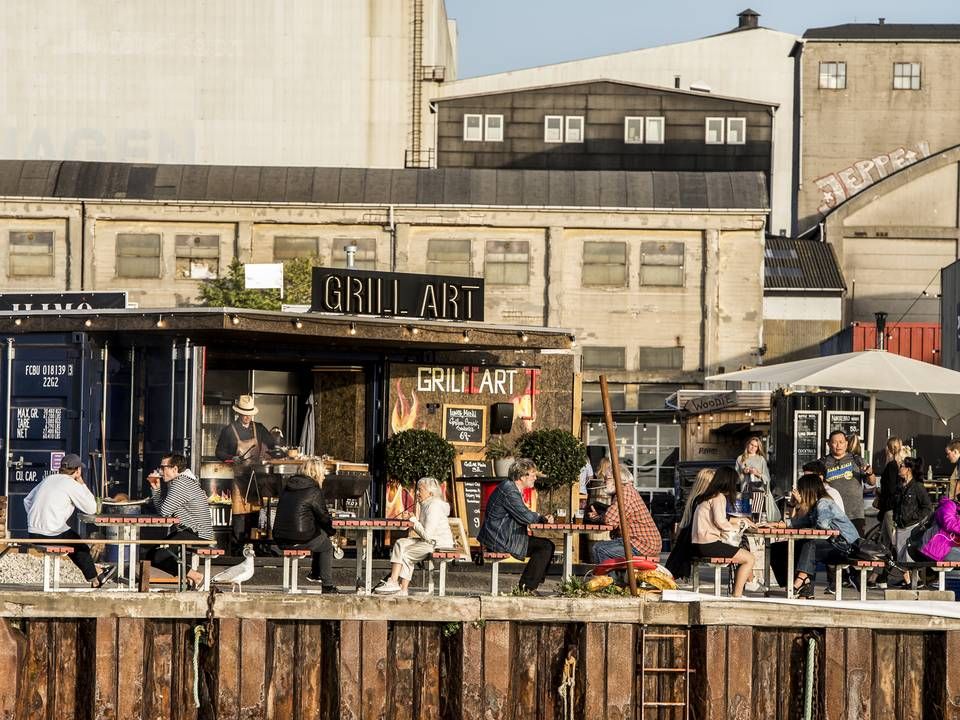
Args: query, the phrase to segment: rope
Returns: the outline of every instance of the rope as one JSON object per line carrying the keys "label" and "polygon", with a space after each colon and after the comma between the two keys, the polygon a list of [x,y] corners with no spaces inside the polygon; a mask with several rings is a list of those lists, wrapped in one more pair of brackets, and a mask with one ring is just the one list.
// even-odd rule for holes
{"label": "rope", "polygon": [[813,691],[815,670],[816,648],[816,638],[810,637],[807,643],[807,652],[805,672],[804,695],[804,712],[803,716],[804,720],[812,720],[813,710]]}
{"label": "rope", "polygon": [[194,638],[193,661],[192,659],[194,677],[193,684],[193,697],[196,708],[200,709],[199,688],[199,647],[204,631],[203,626],[197,625],[194,629]]}
{"label": "rope", "polygon": [[564,664],[562,680],[558,688],[558,692],[561,697],[563,708],[563,720],[573,720],[574,702],[575,675],[577,662],[575,652],[572,647],[569,651]]}

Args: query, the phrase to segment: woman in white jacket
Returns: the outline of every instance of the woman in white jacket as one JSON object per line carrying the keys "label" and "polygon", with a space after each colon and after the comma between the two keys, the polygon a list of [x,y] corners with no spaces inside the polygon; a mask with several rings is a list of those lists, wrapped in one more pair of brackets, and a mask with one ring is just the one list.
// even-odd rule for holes
{"label": "woman in white jacket", "polygon": [[410,581],[416,564],[430,555],[435,548],[454,548],[454,542],[448,521],[450,506],[443,498],[442,490],[438,481],[430,476],[419,479],[416,487],[417,503],[414,514],[408,518],[413,526],[408,537],[399,539],[394,544],[391,555],[391,575],[385,582],[376,588],[376,593],[407,595]]}

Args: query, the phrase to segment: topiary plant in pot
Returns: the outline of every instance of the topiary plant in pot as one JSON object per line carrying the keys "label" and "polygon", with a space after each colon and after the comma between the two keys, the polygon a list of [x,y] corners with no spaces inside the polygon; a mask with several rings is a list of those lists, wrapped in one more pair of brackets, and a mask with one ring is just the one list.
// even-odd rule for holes
{"label": "topiary plant in pot", "polygon": [[586,447],[582,441],[570,432],[560,429],[547,429],[529,432],[518,440],[516,451],[518,456],[533,460],[541,472],[546,476],[537,480],[537,488],[545,502],[541,507],[541,513],[558,508],[568,509],[570,497],[569,487],[579,481],[580,473],[587,461]]}
{"label": "topiary plant in pot", "polygon": [[450,476],[455,455],[455,447],[436,433],[428,430],[411,429],[394,434],[386,443],[385,458],[388,476],[407,488],[413,488],[419,478],[429,476],[443,482]]}

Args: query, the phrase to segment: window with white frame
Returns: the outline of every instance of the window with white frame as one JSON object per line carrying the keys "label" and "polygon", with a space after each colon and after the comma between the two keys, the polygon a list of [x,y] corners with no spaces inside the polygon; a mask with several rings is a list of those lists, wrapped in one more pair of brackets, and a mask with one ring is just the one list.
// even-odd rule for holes
{"label": "window with white frame", "polygon": [[647,117],[645,124],[645,142],[648,144],[660,144],[664,143],[665,131],[665,117]]}
{"label": "window with white frame", "polygon": [[463,118],[463,140],[466,142],[478,142],[483,140],[483,115],[479,114],[465,114]]}
{"label": "window with white frame", "polygon": [[841,62],[831,61],[831,62],[819,62],[819,87],[823,89],[846,89],[846,62]]}
{"label": "window with white frame", "polygon": [[274,240],[273,258],[274,262],[282,262],[286,260],[298,258],[313,257],[319,255],[319,237],[287,236],[276,236]]}
{"label": "window with white frame", "polygon": [[582,368],[585,370],[596,370],[625,369],[625,347],[619,347],[584,346],[582,350]]}
{"label": "window with white frame", "polygon": [[705,120],[705,140],[706,144],[723,144],[725,140],[725,123],[724,118],[714,117],[707,117]]}
{"label": "window with white frame", "polygon": [[906,62],[904,63],[894,63],[893,89],[919,90],[921,87],[921,64],[916,62]]}
{"label": "window with white frame", "polygon": [[486,241],[485,247],[484,266],[484,277],[487,285],[529,285],[529,241]]}
{"label": "window with white frame", "polygon": [[161,274],[161,234],[141,233],[119,233],[116,237],[116,278],[159,278]]}
{"label": "window with white frame", "polygon": [[628,144],[643,144],[644,117],[629,116],[624,118],[624,142]]}
{"label": "window with white frame", "polygon": [[364,270],[376,270],[376,240],[372,238],[358,238],[338,237],[333,239],[332,256],[332,267],[347,268],[347,253],[345,248],[351,245],[357,247],[354,257],[354,268]]}
{"label": "window with white frame", "polygon": [[50,231],[10,231],[9,236],[9,247],[8,274],[12,277],[54,277],[54,233]]}
{"label": "window with white frame", "polygon": [[623,287],[627,285],[627,244],[623,242],[588,241],[584,243],[582,286],[602,286]]}
{"label": "window with white frame", "polygon": [[547,115],[544,119],[544,142],[549,143],[559,143],[563,142],[564,123],[564,116]]}
{"label": "window with white frame", "polygon": [[[680,425],[671,423],[648,423],[638,420],[634,422],[618,422],[615,431],[618,454],[633,474],[635,488],[647,490],[673,488],[676,463],[679,455],[680,439]],[[586,444],[592,446],[608,446],[608,438],[605,426],[601,423],[588,425]],[[599,385],[589,385],[585,383],[583,387],[584,411],[602,410],[602,402],[594,402],[594,396],[599,396]],[[588,392],[591,404],[598,407],[588,407]]]}
{"label": "window with white frame", "polygon": [[655,370],[680,370],[683,366],[683,346],[660,347],[642,346],[639,349],[638,366],[640,371]]}
{"label": "window with white frame", "polygon": [[219,275],[220,237],[216,235],[183,235],[179,234],[175,236],[176,270],[176,278],[181,279],[202,280],[216,279]]}
{"label": "window with white frame", "polygon": [[568,143],[582,143],[584,140],[584,116],[565,116],[565,141]]}
{"label": "window with white frame", "polygon": [[745,144],[746,122],[746,118],[727,118],[726,131],[726,140],[727,144]]}
{"label": "window with white frame", "polygon": [[426,274],[459,276],[468,277],[472,276],[471,239],[437,239],[428,239]]}
{"label": "window with white frame", "polygon": [[643,241],[641,245],[640,286],[661,286],[682,287],[684,283],[684,243],[678,242]]}
{"label": "window with white frame", "polygon": [[503,115],[484,115],[484,140],[487,142],[502,142],[503,138]]}

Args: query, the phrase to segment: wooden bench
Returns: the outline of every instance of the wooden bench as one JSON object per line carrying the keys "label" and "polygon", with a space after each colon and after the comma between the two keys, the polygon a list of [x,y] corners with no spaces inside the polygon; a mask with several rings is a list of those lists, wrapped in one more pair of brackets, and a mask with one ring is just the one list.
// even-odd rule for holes
{"label": "wooden bench", "polygon": [[705,565],[713,568],[714,574],[714,594],[717,598],[721,596],[721,572],[723,568],[727,568],[732,578],[732,563],[731,558],[709,557],[707,558],[693,558],[691,561],[691,568],[692,588],[695,593],[699,593],[699,574],[701,565]]}
{"label": "wooden bench", "polygon": [[842,573],[843,569],[848,568],[859,571],[860,579],[859,585],[860,601],[866,601],[866,576],[869,571],[883,569],[888,564],[884,561],[851,560],[839,563],[835,567],[835,577],[834,581],[835,599],[839,602],[842,598],[842,590],[843,586],[842,577]]}
{"label": "wooden bench", "polygon": [[911,577],[910,586],[912,590],[918,590],[918,583],[917,579],[919,570],[932,570],[937,573],[938,579],[938,590],[945,591],[945,575],[953,570],[960,569],[960,562],[944,561],[939,562],[933,561],[927,562],[908,562],[898,563],[898,567],[911,571]]}
{"label": "wooden bench", "polygon": [[503,553],[488,551],[483,551],[483,558],[484,562],[490,562],[492,570],[491,581],[491,593],[494,597],[499,595],[499,563],[512,557],[509,553]]}
{"label": "wooden bench", "polygon": [[[60,591],[60,584],[59,579],[62,557],[72,552],[75,548],[68,546],[62,546],[46,545],[43,561],[43,592]],[[51,587],[50,576],[51,558],[52,559],[53,575],[52,585]]]}
{"label": "wooden bench", "polygon": [[463,558],[463,553],[452,549],[436,549],[425,559],[427,576],[427,592],[432,595],[434,591],[433,572],[433,561],[439,562],[439,579],[438,596],[445,596],[446,590],[446,573],[448,563],[456,561]]}
{"label": "wooden bench", "polygon": [[194,551],[191,563],[191,570],[197,570],[199,561],[202,557],[204,565],[203,574],[204,578],[202,588],[203,592],[208,592],[210,588],[211,570],[211,561],[213,557],[221,557],[226,553],[223,549],[215,547],[199,547]]}
{"label": "wooden bench", "polygon": [[312,551],[305,549],[297,549],[289,548],[282,550],[283,566],[283,574],[282,585],[285,592],[295,594],[299,592],[298,583],[299,561],[310,556]]}

